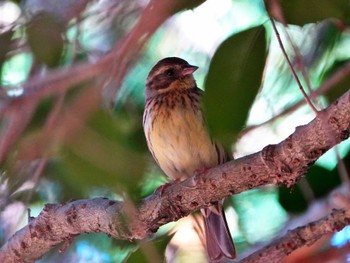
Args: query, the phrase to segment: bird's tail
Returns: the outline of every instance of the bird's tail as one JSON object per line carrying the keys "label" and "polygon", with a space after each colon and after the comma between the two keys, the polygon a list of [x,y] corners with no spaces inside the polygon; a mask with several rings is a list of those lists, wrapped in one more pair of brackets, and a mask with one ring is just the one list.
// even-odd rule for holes
{"label": "bird's tail", "polygon": [[232,259],[236,258],[236,251],[229,231],[221,202],[207,208],[201,209],[201,213],[203,214],[204,218],[206,241],[207,252],[210,260],[213,262],[218,262],[225,258]]}

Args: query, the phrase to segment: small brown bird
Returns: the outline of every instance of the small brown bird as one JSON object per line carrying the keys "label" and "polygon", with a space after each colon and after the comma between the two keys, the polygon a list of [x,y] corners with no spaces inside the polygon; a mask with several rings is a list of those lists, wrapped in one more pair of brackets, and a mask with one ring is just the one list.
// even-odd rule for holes
{"label": "small brown bird", "polygon": [[[202,91],[197,86],[192,73],[199,67],[190,65],[187,61],[176,57],[170,57],[161,60],[153,67],[148,76],[146,86],[146,103],[143,118],[143,126],[149,149],[157,163],[167,176],[174,180],[183,180],[192,175],[197,170],[209,168],[228,161],[230,157],[221,145],[214,142],[209,135],[206,128],[202,110]],[[216,262],[224,258],[232,259],[236,257],[236,252],[227,225],[222,206],[222,202],[219,202],[201,210],[204,217],[207,250],[210,260]]]}

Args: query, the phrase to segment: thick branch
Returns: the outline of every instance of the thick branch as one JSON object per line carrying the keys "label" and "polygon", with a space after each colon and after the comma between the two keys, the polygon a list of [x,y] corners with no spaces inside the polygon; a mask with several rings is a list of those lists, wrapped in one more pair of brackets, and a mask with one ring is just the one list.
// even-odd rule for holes
{"label": "thick branch", "polygon": [[143,239],[149,236],[165,223],[176,220],[227,196],[241,192],[258,186],[270,184],[278,185],[283,184],[290,186],[296,183],[302,176],[306,174],[310,166],[323,154],[335,145],[348,138],[350,129],[350,91],[349,91],[325,110],[321,111],[318,117],[306,125],[297,127],[295,132],[279,144],[266,146],[262,151],[224,164],[213,168],[204,173],[196,175],[180,183],[175,183],[145,199],[136,209],[126,203],[116,202],[105,199],[97,199],[76,201],[63,205],[47,205],[39,216],[14,235],[0,250],[0,262],[31,262],[40,257],[54,246],[63,241],[69,241],[76,235],[87,232],[103,232],[119,239]]}
{"label": "thick branch", "polygon": [[88,200],[80,200],[64,204],[47,204],[37,218],[31,219],[27,226],[17,232],[0,250],[0,262],[12,263],[29,262],[33,262],[38,259],[55,246],[63,242],[70,242],[76,236],[83,233],[100,232],[107,233],[115,237],[121,237],[117,232],[116,226],[121,229],[121,222],[116,221],[115,216],[121,213],[122,203],[113,201],[103,198],[97,198]]}

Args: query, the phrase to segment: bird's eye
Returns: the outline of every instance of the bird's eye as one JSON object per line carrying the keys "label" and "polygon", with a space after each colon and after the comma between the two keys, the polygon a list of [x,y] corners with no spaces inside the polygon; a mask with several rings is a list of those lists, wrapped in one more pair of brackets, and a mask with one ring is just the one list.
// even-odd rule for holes
{"label": "bird's eye", "polygon": [[165,73],[166,75],[170,77],[175,75],[175,70],[172,68],[168,69],[165,71]]}

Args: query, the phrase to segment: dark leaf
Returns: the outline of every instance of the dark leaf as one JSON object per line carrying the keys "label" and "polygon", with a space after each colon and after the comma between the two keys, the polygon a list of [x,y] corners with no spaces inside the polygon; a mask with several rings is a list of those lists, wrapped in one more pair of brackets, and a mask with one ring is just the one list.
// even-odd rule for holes
{"label": "dark leaf", "polygon": [[189,1],[183,0],[180,0],[176,1],[177,4],[174,9],[172,13],[173,14],[177,13],[178,12],[190,9],[193,9],[198,6],[205,2],[205,0],[193,0]]}
{"label": "dark leaf", "polygon": [[287,188],[286,186],[281,186],[279,189],[279,200],[284,209],[292,213],[300,213],[306,210],[308,205],[299,187],[296,186],[291,188]]}
{"label": "dark leaf", "polygon": [[[332,86],[332,88],[327,91],[325,95],[329,102],[331,103],[341,96],[342,95],[349,90],[350,84],[350,76],[346,75],[341,81]],[[349,59],[348,61],[336,61],[332,67],[324,74],[324,80],[325,80],[333,74],[342,68],[346,63],[350,63]]]}
{"label": "dark leaf", "polygon": [[328,194],[334,189],[341,184],[341,181],[337,168],[336,168],[331,171],[328,170],[320,166],[316,165],[315,165],[310,168],[310,169],[307,175],[307,180],[310,186],[311,187],[316,198],[320,198],[324,197]]}
{"label": "dark leaf", "polygon": [[232,36],[223,42],[217,50],[211,62],[208,74],[205,83],[204,107],[206,114],[208,126],[213,136],[226,144],[233,143],[246,122],[250,108],[260,88],[265,62],[266,51],[265,32],[264,28],[260,26],[240,33]]}
{"label": "dark leaf", "polygon": [[63,24],[61,23],[53,16],[48,13],[39,13],[29,22],[26,28],[26,32],[28,37],[28,42],[33,53],[37,61],[51,67],[55,66],[58,64],[62,54],[64,46],[63,34],[65,29]]}
{"label": "dark leaf", "polygon": [[309,1],[301,0],[282,0],[281,3],[284,15],[287,23],[290,24],[303,25],[309,23],[315,23],[328,18],[339,18],[337,19],[348,21],[350,16],[350,3],[346,0],[307,0]]}

